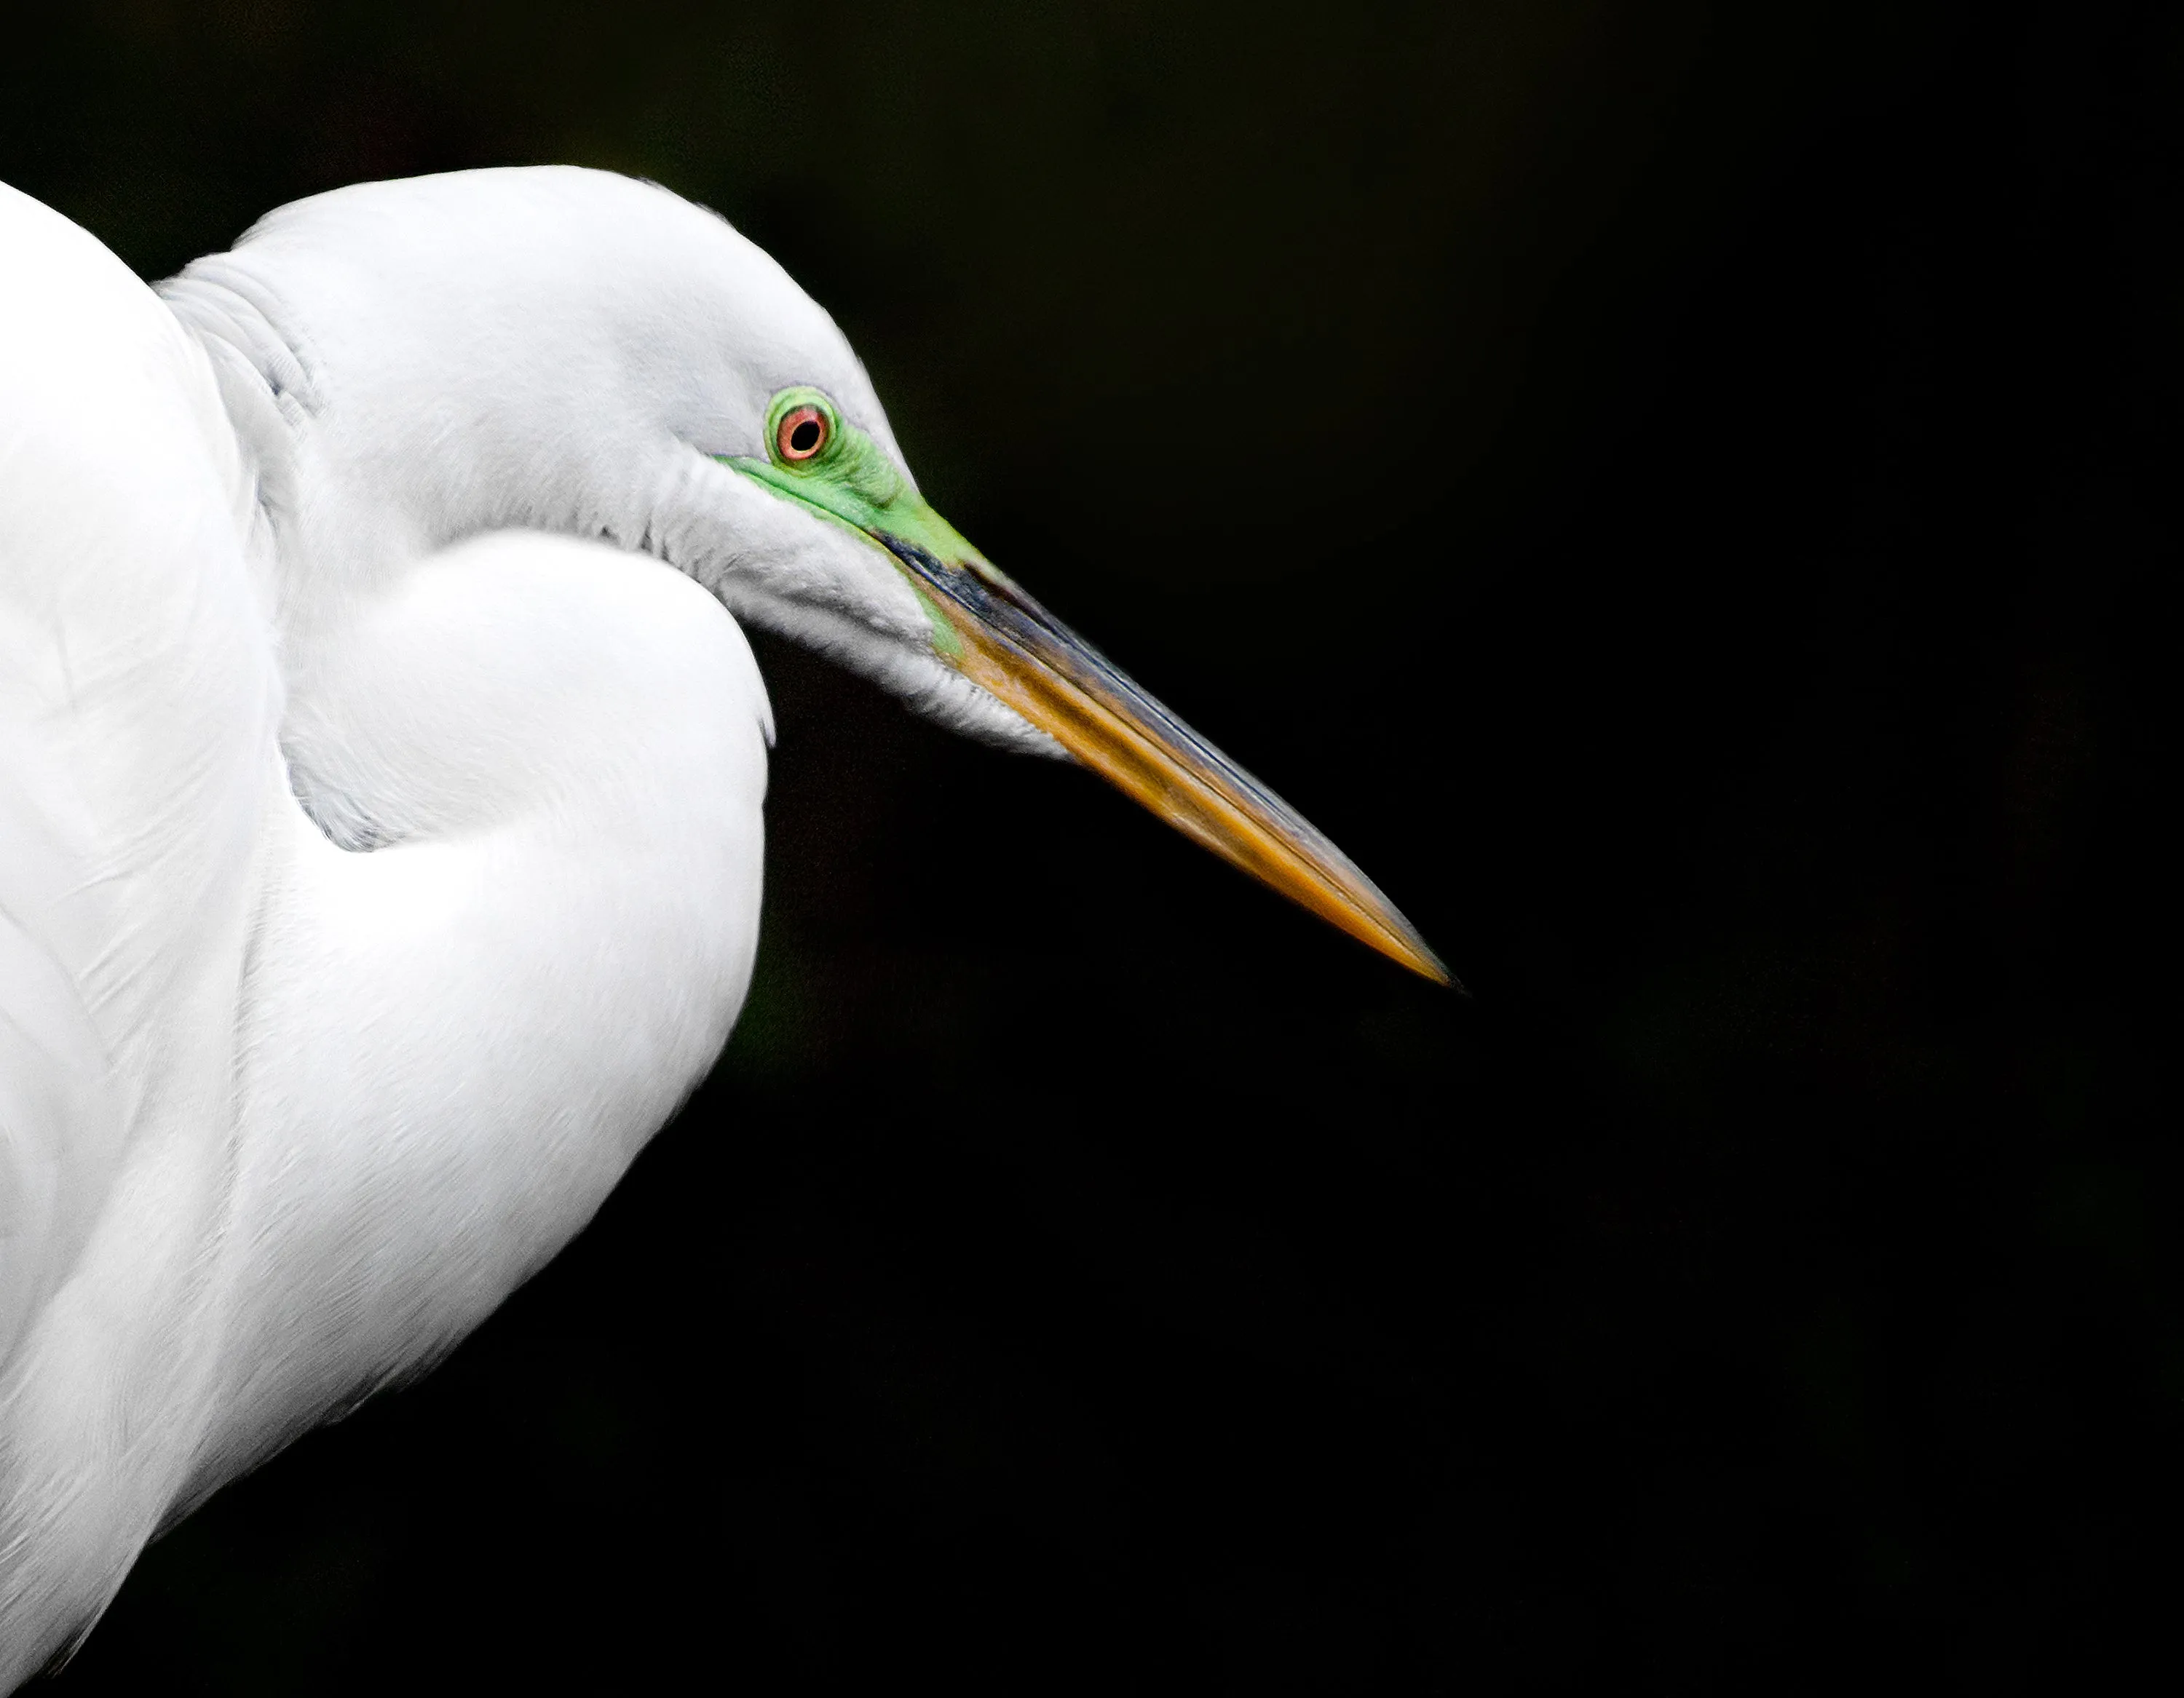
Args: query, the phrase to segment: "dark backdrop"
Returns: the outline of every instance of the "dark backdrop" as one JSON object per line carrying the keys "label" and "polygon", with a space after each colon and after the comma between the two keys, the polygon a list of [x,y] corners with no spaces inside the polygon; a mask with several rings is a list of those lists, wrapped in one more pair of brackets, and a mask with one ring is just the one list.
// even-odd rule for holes
{"label": "dark backdrop", "polygon": [[73,7],[0,59],[0,171],[159,276],[287,198],[354,180],[504,161],[573,160],[644,174],[727,212],[833,309],[865,356],[928,493],[990,554],[1350,848],[1471,983],[1474,1003],[1416,983],[1218,866],[1080,773],[961,745],[810,658],[762,646],[781,722],[759,980],[725,1061],[580,1241],[430,1380],[304,1442],[149,1551],[61,1691],[793,1690],[917,1680],[967,1691],[1414,1692],[2058,1689],[2175,1649],[2184,1423],[2175,1071],[2176,851],[2165,827],[2178,567],[2168,422],[2178,377],[2177,13],[2081,6],[1459,4],[493,4],[412,18],[389,6],[138,1]]}

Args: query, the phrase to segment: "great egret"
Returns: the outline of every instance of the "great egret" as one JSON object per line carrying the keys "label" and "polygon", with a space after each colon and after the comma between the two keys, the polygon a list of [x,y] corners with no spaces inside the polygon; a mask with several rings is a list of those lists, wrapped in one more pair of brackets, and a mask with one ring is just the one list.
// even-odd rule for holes
{"label": "great egret", "polygon": [[813,644],[950,726],[1010,748],[1075,757],[1216,851],[1419,972],[1446,977],[1416,933],[1329,842],[1056,622],[921,499],[861,366],[827,315],[726,222],[658,187],[586,170],[494,170],[347,188],[291,205],[153,292],[66,219],[4,187],[0,195],[0,1691],[87,1632],[153,1534],[304,1430],[446,1352],[576,1233],[720,1050],[745,993],[755,946],[769,708],[739,618]]}

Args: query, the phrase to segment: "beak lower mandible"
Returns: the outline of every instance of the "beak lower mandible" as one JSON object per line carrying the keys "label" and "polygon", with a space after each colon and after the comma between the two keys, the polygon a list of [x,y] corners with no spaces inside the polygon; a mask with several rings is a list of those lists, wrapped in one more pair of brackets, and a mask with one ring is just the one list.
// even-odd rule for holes
{"label": "beak lower mandible", "polygon": [[[870,533],[894,554],[957,640],[947,658],[962,674],[1060,743],[1071,754],[1184,834],[1390,958],[1441,984],[1455,984],[1450,973],[1413,927],[1340,849],[1281,799],[1202,738],[995,568],[927,508],[916,530],[931,533],[924,541],[877,526]],[[943,558],[927,542],[939,543],[954,560]]]}

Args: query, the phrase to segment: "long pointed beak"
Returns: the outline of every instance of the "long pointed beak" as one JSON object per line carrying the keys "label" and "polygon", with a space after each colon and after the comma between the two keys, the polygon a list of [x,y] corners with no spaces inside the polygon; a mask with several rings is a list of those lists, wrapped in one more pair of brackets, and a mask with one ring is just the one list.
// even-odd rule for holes
{"label": "long pointed beak", "polygon": [[1345,855],[1285,803],[1186,726],[1007,577],[971,550],[967,565],[945,561],[917,543],[877,526],[868,533],[888,548],[929,596],[961,645],[950,658],[964,675],[1061,743],[1073,756],[1180,831],[1272,888],[1417,973],[1446,985],[1456,982],[1418,933]]}

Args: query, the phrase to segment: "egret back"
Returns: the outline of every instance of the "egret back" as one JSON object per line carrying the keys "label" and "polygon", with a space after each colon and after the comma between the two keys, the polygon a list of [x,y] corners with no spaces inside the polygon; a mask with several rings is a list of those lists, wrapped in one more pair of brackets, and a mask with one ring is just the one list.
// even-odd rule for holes
{"label": "egret back", "polygon": [[[50,1597],[103,1585],[114,1557],[103,1536],[73,1549],[69,1533],[154,1495],[168,1445],[146,1443],[147,1432],[195,1411],[203,1362],[189,1347],[203,1294],[200,1270],[167,1255],[176,1244],[202,1242],[235,1126],[233,1029],[268,775],[277,771],[278,685],[266,615],[237,538],[237,505],[248,497],[204,356],[142,284],[92,238],[34,202],[0,187],[0,1628],[2,1686],[24,1622]],[[130,1189],[161,1193],[160,1233],[102,1245],[118,1223],[112,1200]],[[114,1420],[86,1419],[95,1389]]]}

